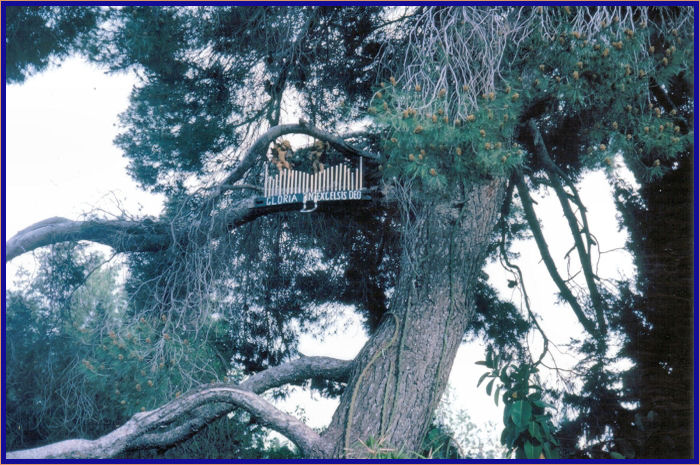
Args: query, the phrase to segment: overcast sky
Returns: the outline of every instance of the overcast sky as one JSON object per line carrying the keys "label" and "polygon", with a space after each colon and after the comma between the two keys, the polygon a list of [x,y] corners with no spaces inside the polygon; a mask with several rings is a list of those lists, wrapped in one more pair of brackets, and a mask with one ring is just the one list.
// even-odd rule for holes
{"label": "overcast sky", "polygon": [[[130,74],[109,75],[78,58],[72,58],[55,68],[29,79],[22,85],[7,85],[6,222],[8,239],[19,230],[48,217],[59,216],[77,220],[82,214],[100,209],[107,214],[118,214],[120,208],[133,215],[159,214],[161,198],[140,190],[126,172],[127,161],[111,143],[118,131],[118,114],[127,108],[129,94],[135,81]],[[534,309],[543,316],[541,323],[550,338],[564,345],[571,336],[579,334],[580,328],[570,309],[553,304],[557,292],[540,260],[533,240],[520,242],[517,248]],[[493,421],[500,426],[502,414],[482,388],[476,389],[477,378],[485,371],[473,363],[485,357],[482,343],[464,344],[458,353],[450,380],[457,397],[455,408],[465,408],[476,422]],[[589,221],[604,250],[624,247],[625,234],[618,229],[608,181],[602,173],[593,173],[582,181],[581,194],[588,207]],[[365,336],[357,317],[346,311],[347,316],[335,335],[327,336],[323,342],[311,336],[303,336],[300,351],[307,355],[323,355],[351,359],[364,344]],[[544,232],[561,271],[567,268],[562,258],[572,243],[568,227],[561,214],[556,197],[552,196],[536,196],[538,213],[544,225]],[[293,413],[296,404],[301,403],[312,426],[319,427],[329,423],[336,402],[298,395],[284,403],[284,408]],[[598,272],[602,277],[615,278],[631,274],[632,267],[629,253],[619,251],[604,255]],[[518,291],[507,288],[507,278],[495,263],[485,269],[504,297],[520,302]],[[6,267],[10,279],[19,264],[31,265],[32,257],[21,257]],[[574,357],[557,353],[557,363],[565,366],[575,362]],[[533,338],[534,351],[540,343]]]}

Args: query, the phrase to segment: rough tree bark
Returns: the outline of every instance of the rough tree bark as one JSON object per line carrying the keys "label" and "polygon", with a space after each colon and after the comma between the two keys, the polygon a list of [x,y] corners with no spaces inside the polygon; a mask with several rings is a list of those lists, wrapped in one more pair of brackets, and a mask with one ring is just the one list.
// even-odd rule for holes
{"label": "rough tree bark", "polygon": [[[435,408],[445,388],[455,355],[472,315],[475,284],[497,221],[505,190],[505,179],[498,178],[465,185],[458,185],[439,195],[418,191],[400,183],[393,188],[385,200],[397,204],[402,212],[402,251],[401,267],[390,308],[377,330],[351,363],[318,358],[301,360],[267,370],[241,385],[214,385],[195,390],[155,410],[138,414],[113,432],[94,440],[69,440],[29,450],[10,452],[8,458],[110,457],[128,449],[170,446],[192,436],[198,429],[236,407],[245,409],[269,426],[290,438],[307,458],[361,457],[367,454],[361,443],[372,437],[406,454],[418,450]],[[180,239],[172,225],[156,222],[87,221],[77,222],[55,218],[34,225],[20,232],[6,243],[7,260],[38,247],[67,240],[89,240],[109,245],[120,251],[146,251],[166,248]],[[313,376],[349,380],[329,427],[320,435],[292,417],[279,411],[255,394],[269,388]],[[280,135],[294,132],[308,134],[330,143],[347,155],[376,159],[375,155],[355,149],[340,138],[304,125],[285,125],[272,128],[251,147],[234,171],[211,196],[212,203],[261,158],[270,142]],[[188,240],[208,240],[260,215],[251,197],[240,201],[211,219],[212,224],[198,229],[210,231],[201,238],[182,235]]]}
{"label": "rough tree bark", "polygon": [[489,182],[455,189],[448,198],[439,199],[408,193],[399,202],[404,204],[402,242],[403,254],[400,273],[391,307],[375,334],[356,357],[350,380],[330,425],[321,437],[333,444],[333,457],[362,457],[364,451],[361,442],[371,437],[398,451],[409,453],[418,449],[439,400],[445,388],[455,355],[472,315],[474,285],[479,274],[492,236],[505,190],[503,179],[496,179]]}

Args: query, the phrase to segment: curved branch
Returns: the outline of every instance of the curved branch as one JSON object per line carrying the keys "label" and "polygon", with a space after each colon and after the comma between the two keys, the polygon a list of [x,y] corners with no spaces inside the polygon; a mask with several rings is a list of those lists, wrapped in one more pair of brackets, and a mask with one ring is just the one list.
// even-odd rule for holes
{"label": "curved branch", "polygon": [[327,457],[328,447],[318,434],[299,420],[277,409],[257,395],[271,388],[313,377],[320,377],[340,381],[346,380],[354,362],[322,357],[304,357],[294,361],[262,371],[236,386],[221,383],[198,388],[154,410],[137,413],[121,427],[95,440],[77,439],[63,441],[36,448],[7,453],[8,459],[85,458],[108,458],[127,450],[171,446],[190,437],[205,425],[230,412],[233,407],[242,408],[258,418],[261,423],[283,434],[295,443],[306,457]]}
{"label": "curved branch", "polygon": [[[9,261],[22,254],[41,247],[61,242],[85,240],[107,245],[119,252],[154,252],[166,249],[179,240],[190,241],[198,239],[190,237],[193,224],[179,225],[149,220],[134,221],[122,220],[98,220],[74,221],[58,217],[54,217],[37,223],[19,232],[6,242],[5,261]],[[327,142],[344,155],[354,157],[362,157],[375,161],[379,160],[378,156],[355,147],[340,137],[301,122],[297,124],[276,125],[265,132],[241,158],[237,166],[217,188],[205,204],[214,200],[224,192],[231,189],[247,189],[260,191],[261,187],[248,184],[235,184],[265,153],[269,144],[277,138],[286,134],[305,134]],[[280,205],[265,209],[255,208],[255,197],[247,197],[238,201],[223,212],[213,217],[209,217],[201,224],[196,225],[198,230],[208,232],[208,236],[201,239],[210,239],[212,232],[215,236],[224,234],[235,228],[260,216],[290,209],[289,205]]]}
{"label": "curved branch", "polygon": [[308,135],[320,140],[327,141],[331,146],[344,155],[352,157],[361,157],[375,161],[379,161],[379,156],[355,147],[346,142],[343,138],[309,125],[301,121],[299,124],[285,124],[272,127],[259,137],[256,141],[246,152],[241,158],[238,164],[222,183],[216,191],[213,197],[217,197],[225,190],[224,186],[233,184],[242,178],[245,173],[258,161],[265,156],[268,146],[277,138],[287,134],[303,134]]}

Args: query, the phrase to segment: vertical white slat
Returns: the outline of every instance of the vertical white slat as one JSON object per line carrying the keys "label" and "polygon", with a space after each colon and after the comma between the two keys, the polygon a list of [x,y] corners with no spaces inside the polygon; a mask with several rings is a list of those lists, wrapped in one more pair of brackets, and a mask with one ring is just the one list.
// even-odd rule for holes
{"label": "vertical white slat", "polygon": [[299,185],[299,172],[295,170],[294,173],[294,184],[293,193],[297,194],[300,190]]}
{"label": "vertical white slat", "polygon": [[359,189],[362,190],[363,186],[363,157],[360,157],[360,165],[359,170],[360,168],[359,181]]}
{"label": "vertical white slat", "polygon": [[267,196],[267,192],[268,174],[268,168],[267,164],[264,164],[264,181],[263,196]]}
{"label": "vertical white slat", "polygon": [[339,181],[340,165],[336,165],[334,168],[334,189],[335,191],[340,190],[339,187]]}
{"label": "vertical white slat", "polygon": [[348,187],[349,174],[348,167],[347,165],[344,165],[344,171],[343,190],[349,190]]}

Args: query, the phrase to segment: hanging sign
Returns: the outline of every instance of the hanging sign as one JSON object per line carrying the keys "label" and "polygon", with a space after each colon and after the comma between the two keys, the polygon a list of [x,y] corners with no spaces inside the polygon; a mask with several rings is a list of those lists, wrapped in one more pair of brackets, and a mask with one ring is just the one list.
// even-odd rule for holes
{"label": "hanging sign", "polygon": [[[319,202],[362,200],[363,183],[362,168],[362,158],[358,168],[352,169],[344,163],[327,168],[313,174],[290,169],[281,169],[277,175],[269,177],[266,166],[263,190],[263,196],[256,199],[256,206],[260,207],[287,204],[299,204],[303,206],[302,211],[307,212],[315,210]],[[306,208],[309,201],[314,203],[313,209]]]}

